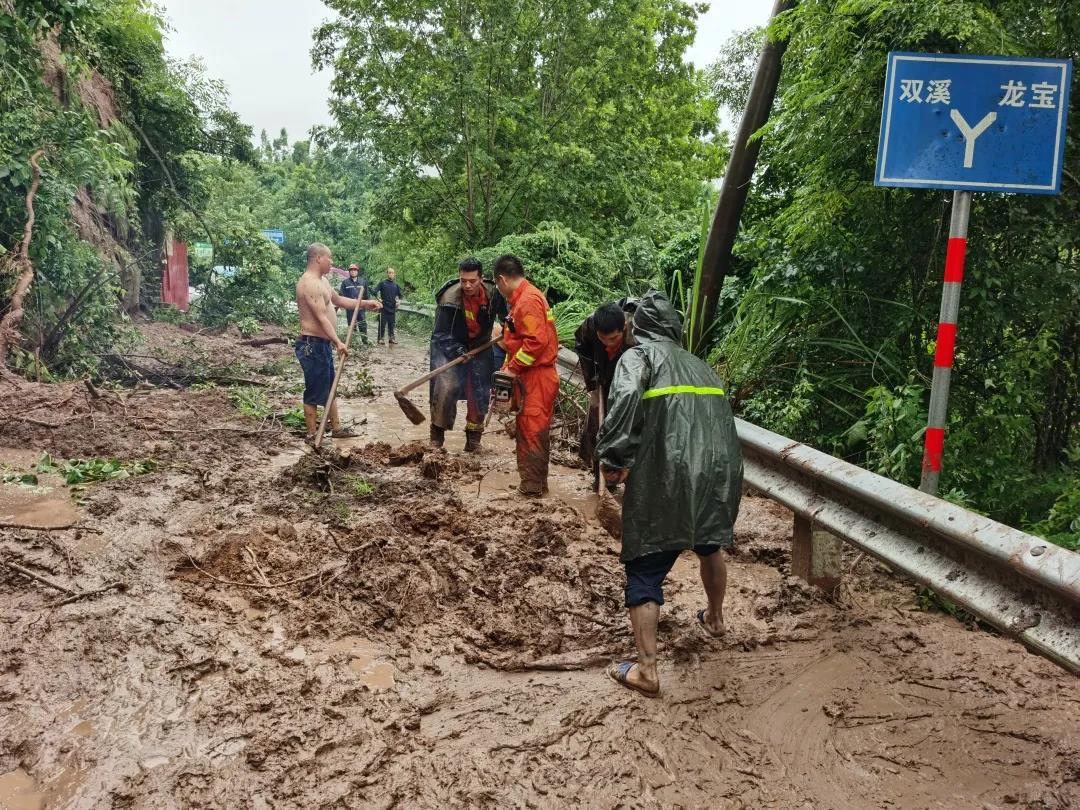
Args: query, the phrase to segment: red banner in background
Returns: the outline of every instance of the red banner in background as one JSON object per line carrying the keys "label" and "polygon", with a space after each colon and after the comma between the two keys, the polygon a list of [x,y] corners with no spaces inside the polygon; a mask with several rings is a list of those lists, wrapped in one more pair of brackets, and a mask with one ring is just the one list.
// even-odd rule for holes
{"label": "red banner in background", "polygon": [[189,283],[187,247],[185,243],[174,240],[171,235],[166,238],[164,249],[164,259],[162,272],[161,295],[162,304],[170,304],[183,311],[187,311],[189,306]]}

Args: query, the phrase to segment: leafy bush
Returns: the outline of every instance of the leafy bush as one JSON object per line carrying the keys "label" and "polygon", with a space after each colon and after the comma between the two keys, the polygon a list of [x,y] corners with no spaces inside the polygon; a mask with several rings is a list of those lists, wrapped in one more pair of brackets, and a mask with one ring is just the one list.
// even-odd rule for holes
{"label": "leafy bush", "polygon": [[151,312],[151,320],[155,322],[161,322],[176,325],[183,323],[186,319],[186,314],[176,307],[171,305],[160,305],[155,307]]}
{"label": "leafy bush", "polygon": [[68,486],[78,486],[98,482],[126,478],[130,476],[146,474],[157,469],[157,463],[151,460],[144,460],[125,462],[115,459],[76,459],[59,462],[55,461],[49,454],[45,452],[35,466],[36,473],[20,474],[10,473],[3,476],[3,482],[36,486],[39,482],[38,475],[56,474],[62,477]]}

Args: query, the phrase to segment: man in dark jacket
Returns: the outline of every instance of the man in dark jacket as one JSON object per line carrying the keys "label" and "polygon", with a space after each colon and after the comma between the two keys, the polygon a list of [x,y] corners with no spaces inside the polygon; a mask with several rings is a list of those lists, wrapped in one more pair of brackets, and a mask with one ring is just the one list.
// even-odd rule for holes
{"label": "man in dark jacket", "polygon": [[575,333],[575,347],[586,388],[589,393],[589,412],[580,438],[579,456],[593,467],[593,491],[599,491],[599,466],[595,451],[597,434],[599,427],[599,408],[601,401],[606,405],[617,362],[629,345],[631,317],[637,306],[637,298],[623,298],[619,302],[603,304],[579,326]]}
{"label": "man in dark jacket", "polygon": [[[434,369],[491,340],[496,320],[505,318],[507,311],[506,302],[493,283],[482,278],[482,265],[476,258],[468,257],[459,264],[457,279],[448,281],[437,293],[435,321],[430,347],[430,368]],[[465,451],[473,452],[479,451],[485,418],[488,409],[494,362],[493,351],[489,348],[466,362],[436,377],[430,382],[431,442],[436,448],[443,445],[446,430],[453,428],[459,399],[467,402]]]}
{"label": "man in dark jacket", "polygon": [[618,364],[610,392],[610,407],[599,433],[598,450],[602,472],[607,482],[627,482],[623,505],[621,558],[626,570],[625,598],[638,651],[638,661],[614,664],[607,673],[619,683],[653,697],[659,693],[656,653],[657,624],[663,599],[662,584],[681,551],[691,549],[697,554],[708,606],[696,614],[702,632],[713,638],[723,634],[722,605],[726,583],[726,568],[719,549],[730,548],[741,494],[742,460],[733,415],[721,380],[705,362],[681,348],[682,323],[668,300],[660,293],[652,290],[643,298],[633,318],[633,332],[638,345],[627,350]]}
{"label": "man in dark jacket", "polygon": [[380,297],[382,304],[382,310],[379,316],[378,343],[382,345],[384,335],[388,332],[389,344],[396,344],[396,312],[398,301],[402,299],[402,289],[396,282],[396,270],[391,267],[386,270],[387,277],[376,286],[375,291]]}
{"label": "man in dark jacket", "polygon": [[[371,300],[367,280],[360,276],[360,269],[357,263],[352,263],[348,269],[349,277],[342,280],[339,289],[340,294],[345,298],[365,300]],[[355,327],[359,332],[363,343],[368,344],[367,325],[364,309],[358,308],[354,310],[347,310],[347,318],[355,318]]]}

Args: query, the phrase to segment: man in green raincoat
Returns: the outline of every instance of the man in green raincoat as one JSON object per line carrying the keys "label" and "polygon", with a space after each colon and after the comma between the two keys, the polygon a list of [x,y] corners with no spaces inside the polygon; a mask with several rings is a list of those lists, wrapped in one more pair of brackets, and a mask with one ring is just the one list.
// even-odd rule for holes
{"label": "man in green raincoat", "polygon": [[681,551],[691,549],[697,554],[708,606],[696,614],[701,631],[712,638],[723,634],[722,604],[726,585],[726,568],[720,550],[731,546],[741,493],[743,466],[733,415],[722,381],[707,364],[681,347],[682,323],[665,295],[652,290],[642,299],[631,324],[637,343],[621,357],[611,386],[608,411],[598,437],[598,453],[602,471],[609,484],[627,482],[623,504],[621,560],[626,570],[625,603],[629,611],[639,660],[614,664],[607,673],[619,683],[653,697],[659,693],[656,653],[657,624],[663,599],[662,584]]}

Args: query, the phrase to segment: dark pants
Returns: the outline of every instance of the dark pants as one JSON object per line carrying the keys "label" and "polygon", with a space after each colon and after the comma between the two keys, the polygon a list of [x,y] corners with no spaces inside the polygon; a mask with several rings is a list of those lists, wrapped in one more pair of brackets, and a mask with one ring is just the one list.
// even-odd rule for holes
{"label": "dark pants", "polygon": [[[626,574],[625,597],[625,607],[630,608],[652,601],[660,605],[664,604],[662,585],[681,552],[677,550],[652,553],[632,560],[624,564]],[[695,546],[692,550],[700,557],[708,557],[720,550],[719,545]]]}
{"label": "dark pants", "polygon": [[333,347],[327,338],[302,335],[295,343],[295,354],[303,370],[305,385],[303,400],[304,405],[326,406],[335,372]]}
{"label": "dark pants", "polygon": [[[457,413],[457,404],[461,399],[466,401],[466,431],[482,431],[490,400],[490,356],[482,355],[443,373],[431,381],[429,391],[431,419],[432,425],[448,430],[453,428]],[[433,350],[431,356],[432,368],[438,367],[449,361],[442,354]]]}
{"label": "dark pants", "polygon": [[355,328],[360,334],[364,343],[367,343],[368,337],[366,315],[364,311],[360,309],[348,311],[348,318],[355,320]]}
{"label": "dark pants", "polygon": [[396,318],[396,311],[383,309],[380,313],[379,320],[378,340],[383,340],[385,332],[389,332],[389,341],[396,341],[396,334],[395,330]]}

